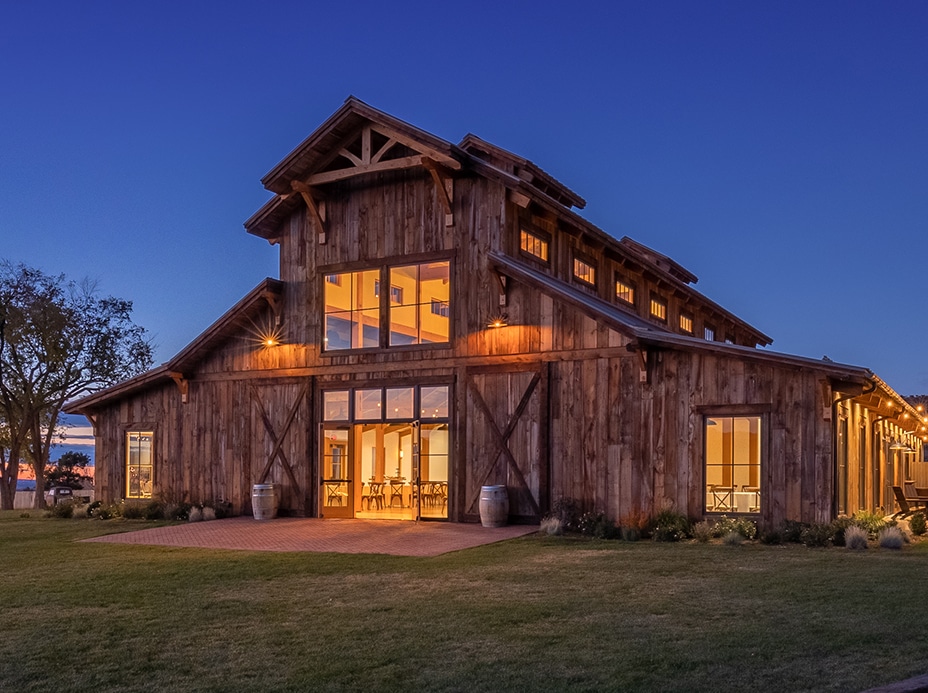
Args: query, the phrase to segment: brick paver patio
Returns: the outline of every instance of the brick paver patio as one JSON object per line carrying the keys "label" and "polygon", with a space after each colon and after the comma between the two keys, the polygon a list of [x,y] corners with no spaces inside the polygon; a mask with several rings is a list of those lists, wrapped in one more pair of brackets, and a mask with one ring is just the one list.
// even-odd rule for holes
{"label": "brick paver patio", "polygon": [[478,524],[350,519],[279,518],[259,522],[248,516],[228,519],[139,530],[103,536],[85,540],[89,542],[114,543],[258,551],[364,553],[427,557],[518,537],[537,531],[537,525],[513,525],[497,528],[485,528]]}

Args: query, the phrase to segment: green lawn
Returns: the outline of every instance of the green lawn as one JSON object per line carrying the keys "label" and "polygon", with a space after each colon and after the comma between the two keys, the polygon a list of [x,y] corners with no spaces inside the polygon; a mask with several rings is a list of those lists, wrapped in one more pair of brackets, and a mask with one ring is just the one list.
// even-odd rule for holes
{"label": "green lawn", "polygon": [[788,546],[633,543],[530,537],[429,559],[325,554],[277,554],[76,543],[78,539],[147,525],[124,521],[21,519],[18,512],[0,513],[0,691],[273,691],[339,690],[578,691],[857,691],[928,672],[928,541],[895,552],[872,548],[865,552]]}

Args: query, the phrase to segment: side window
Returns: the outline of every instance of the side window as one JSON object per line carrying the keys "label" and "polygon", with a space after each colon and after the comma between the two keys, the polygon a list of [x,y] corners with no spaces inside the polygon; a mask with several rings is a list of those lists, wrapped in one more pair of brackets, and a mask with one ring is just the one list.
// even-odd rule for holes
{"label": "side window", "polygon": [[153,475],[153,440],[154,436],[152,431],[127,431],[126,436],[126,499],[146,499],[152,497]]}
{"label": "side window", "polygon": [[707,512],[741,513],[759,513],[763,488],[761,475],[762,441],[761,435],[762,421],[761,416],[708,416],[704,419],[705,449],[706,508]]}
{"label": "side window", "polygon": [[549,261],[549,240],[540,234],[524,229],[520,229],[520,250],[525,254],[533,257],[546,263]]}
{"label": "side window", "polygon": [[574,278],[582,283],[595,287],[596,283],[596,267],[592,262],[574,255],[573,262],[573,274]]}

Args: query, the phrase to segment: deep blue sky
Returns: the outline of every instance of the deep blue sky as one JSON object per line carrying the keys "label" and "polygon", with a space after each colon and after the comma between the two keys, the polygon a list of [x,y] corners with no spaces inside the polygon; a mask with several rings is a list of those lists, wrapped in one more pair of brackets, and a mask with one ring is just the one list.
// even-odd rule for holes
{"label": "deep blue sky", "polygon": [[0,257],[73,276],[97,278],[103,291],[134,301],[136,321],[153,331],[158,362],[167,360],[263,278],[277,275],[277,249],[243,231],[242,223],[270,197],[258,180],[351,95],[453,142],[471,132],[537,163],[588,200],[583,215],[618,238],[626,234],[672,257],[700,277],[697,288],[774,338],[774,350],[868,366],[903,394],[928,391],[925,258],[928,240],[928,6],[921,2],[495,2],[441,3],[231,2],[41,2],[6,3],[0,13]]}

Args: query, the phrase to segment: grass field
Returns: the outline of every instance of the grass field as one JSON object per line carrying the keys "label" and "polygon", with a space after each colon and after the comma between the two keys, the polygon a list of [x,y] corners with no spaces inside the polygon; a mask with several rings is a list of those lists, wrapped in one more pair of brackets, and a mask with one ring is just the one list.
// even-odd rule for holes
{"label": "grass field", "polygon": [[309,690],[504,691],[857,691],[928,672],[928,542],[907,546],[902,551],[823,549],[790,546],[630,543],[533,536],[429,559],[327,554],[278,554],[77,543],[77,539],[147,526],[139,521],[21,519],[18,512],[0,513],[0,691],[305,691]]}

